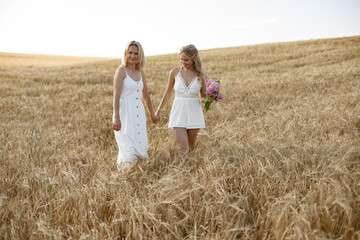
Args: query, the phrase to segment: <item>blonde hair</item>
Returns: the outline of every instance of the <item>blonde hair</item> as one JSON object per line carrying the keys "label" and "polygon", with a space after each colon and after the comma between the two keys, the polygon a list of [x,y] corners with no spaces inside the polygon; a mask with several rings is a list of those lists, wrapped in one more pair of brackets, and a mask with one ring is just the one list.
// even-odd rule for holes
{"label": "blonde hair", "polygon": [[125,49],[124,54],[122,61],[122,65],[126,67],[127,65],[127,57],[128,51],[131,45],[132,46],[136,46],[138,49],[138,60],[135,66],[135,69],[138,70],[143,70],[145,66],[146,60],[145,61],[144,51],[140,43],[136,41],[132,41],[128,43]]}
{"label": "blonde hair", "polygon": [[198,78],[201,82],[205,80],[205,73],[202,67],[202,64],[199,56],[198,51],[194,45],[190,44],[190,45],[183,46],[180,50],[180,54],[184,54],[189,58],[191,58],[194,62],[194,68],[197,74]]}

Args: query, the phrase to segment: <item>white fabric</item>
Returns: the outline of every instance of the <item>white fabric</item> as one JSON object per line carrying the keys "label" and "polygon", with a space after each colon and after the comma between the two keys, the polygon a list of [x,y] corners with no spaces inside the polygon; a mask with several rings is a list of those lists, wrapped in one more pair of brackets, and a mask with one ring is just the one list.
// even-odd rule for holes
{"label": "white fabric", "polygon": [[205,122],[202,107],[198,96],[201,88],[201,84],[196,76],[187,86],[181,74],[181,68],[175,78],[175,82],[174,86],[175,92],[175,97],[170,114],[168,128],[180,127],[190,129],[194,129],[205,128]]}
{"label": "white fabric", "polygon": [[120,110],[119,110],[121,125],[121,131],[114,131],[115,136],[119,150],[119,153],[117,159],[117,165],[119,169],[129,167],[134,164],[136,164],[138,158],[148,158],[148,142],[146,124],[146,116],[144,107],[141,99],[143,86],[142,78],[138,81],[133,80],[127,73],[123,83],[120,100]]}

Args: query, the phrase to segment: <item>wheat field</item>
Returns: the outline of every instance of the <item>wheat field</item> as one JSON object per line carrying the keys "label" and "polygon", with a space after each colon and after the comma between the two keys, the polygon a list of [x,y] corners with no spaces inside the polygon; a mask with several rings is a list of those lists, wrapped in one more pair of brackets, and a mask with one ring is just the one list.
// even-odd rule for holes
{"label": "wheat field", "polygon": [[[166,127],[172,100],[165,106],[161,123],[155,125],[148,119],[149,159],[141,161],[128,171],[120,172],[116,169],[117,147],[111,124],[112,108],[112,84],[115,71],[121,59],[82,59],[50,56],[25,60],[19,55],[0,53],[0,82],[0,239],[354,239],[360,239],[360,36],[326,39],[204,50],[199,52],[208,77],[221,81],[221,91],[225,99],[212,105],[210,110],[205,113],[206,128],[200,130],[195,151],[186,157],[180,154],[172,131]],[[166,87],[169,70],[179,65],[178,54],[148,56],[145,71],[153,104],[156,109]]]}

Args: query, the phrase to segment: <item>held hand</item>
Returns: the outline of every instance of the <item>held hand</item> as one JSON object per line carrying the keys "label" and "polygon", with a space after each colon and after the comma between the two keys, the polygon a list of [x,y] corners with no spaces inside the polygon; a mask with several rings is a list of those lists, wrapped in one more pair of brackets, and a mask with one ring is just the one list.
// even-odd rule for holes
{"label": "held hand", "polygon": [[160,114],[160,110],[158,109],[155,114],[159,121],[161,120]]}
{"label": "held hand", "polygon": [[154,124],[158,123],[159,119],[156,115],[152,115],[151,117],[152,121]]}
{"label": "held hand", "polygon": [[113,119],[113,128],[115,131],[119,131],[121,128],[121,123],[120,119],[115,119],[117,118]]}

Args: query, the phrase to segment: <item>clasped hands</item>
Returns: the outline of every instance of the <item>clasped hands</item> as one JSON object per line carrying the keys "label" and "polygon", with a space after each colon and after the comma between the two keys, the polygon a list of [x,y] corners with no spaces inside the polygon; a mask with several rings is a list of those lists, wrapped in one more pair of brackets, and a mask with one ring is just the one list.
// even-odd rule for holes
{"label": "clasped hands", "polygon": [[152,114],[154,115],[151,115],[152,122],[155,124],[159,122],[160,120],[160,119],[156,114]]}

